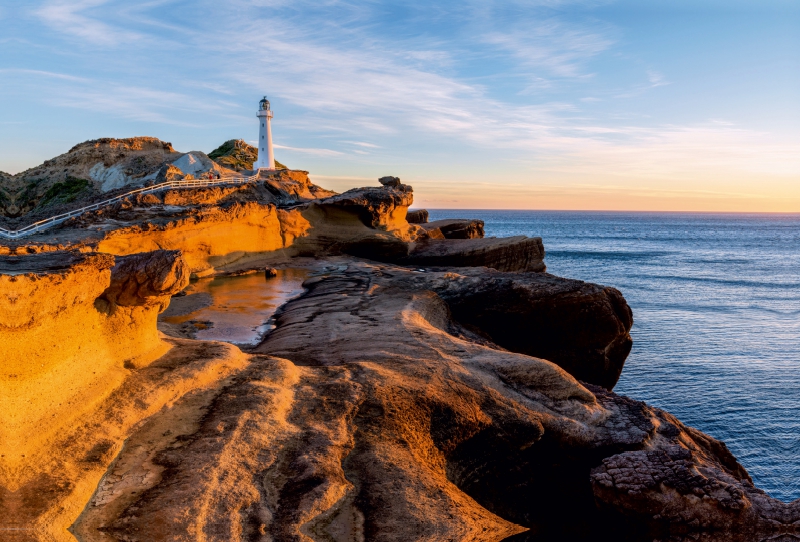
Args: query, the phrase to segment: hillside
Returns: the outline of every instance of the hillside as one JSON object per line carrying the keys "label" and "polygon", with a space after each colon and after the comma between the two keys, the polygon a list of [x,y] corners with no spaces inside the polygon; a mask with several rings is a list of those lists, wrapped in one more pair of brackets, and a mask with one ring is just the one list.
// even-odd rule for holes
{"label": "hillside", "polygon": [[[225,167],[238,171],[250,170],[253,164],[257,159],[258,152],[256,148],[246,143],[244,140],[239,139],[237,140],[228,140],[217,148],[208,154],[208,157]],[[275,163],[277,169],[288,169],[287,167],[276,160]]]}
{"label": "hillside", "polygon": [[44,162],[40,165],[14,175],[0,173],[0,225],[16,228],[29,222],[82,206],[132,189],[163,180],[167,174],[179,178],[189,175],[197,176],[209,172],[231,175],[236,172],[216,162],[200,151],[184,153],[175,150],[171,144],[152,137],[135,137],[124,139],[102,138],[77,144],[67,152]]}

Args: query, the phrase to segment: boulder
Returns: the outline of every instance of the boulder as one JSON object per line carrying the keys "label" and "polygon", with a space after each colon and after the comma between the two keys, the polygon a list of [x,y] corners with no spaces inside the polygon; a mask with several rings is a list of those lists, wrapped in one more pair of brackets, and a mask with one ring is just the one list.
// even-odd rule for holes
{"label": "boulder", "polygon": [[189,283],[190,271],[179,250],[163,250],[151,252],[139,253],[128,256],[118,257],[111,271],[111,283],[102,295],[106,300],[118,306],[135,306],[161,302],[166,298],[183,290]]}
{"label": "boulder", "polygon": [[263,186],[272,194],[277,205],[290,205],[336,195],[335,192],[327,190],[312,183],[309,178],[307,171],[297,170],[289,170],[284,168],[274,171],[259,170],[259,176],[264,179]]}
{"label": "boulder", "polygon": [[524,271],[541,272],[546,269],[543,259],[545,254],[541,238],[530,238],[523,236],[517,236],[506,238],[456,239],[430,239],[418,242],[407,256],[396,261],[401,264],[422,267],[475,267],[482,266],[489,267],[502,271]]}
{"label": "boulder", "polygon": [[617,289],[541,273],[504,273],[483,269],[454,269],[449,278],[443,280],[439,273],[427,273],[416,282],[424,283],[446,301],[454,319],[505,349],[552,361],[581,381],[612,389],[618,380],[632,345],[630,331],[633,321],[631,309]]}
{"label": "boulder", "polygon": [[400,178],[391,176],[385,176],[378,179],[379,183],[385,187],[395,188],[401,186]]}
{"label": "boulder", "polygon": [[475,239],[484,237],[484,221],[477,219],[445,219],[432,222],[428,222],[422,226],[432,238],[440,238],[436,234],[437,230],[441,233],[441,237],[447,239]]}
{"label": "boulder", "polygon": [[423,209],[408,211],[405,219],[410,223],[421,224],[427,223],[429,218],[429,214],[427,210]]}

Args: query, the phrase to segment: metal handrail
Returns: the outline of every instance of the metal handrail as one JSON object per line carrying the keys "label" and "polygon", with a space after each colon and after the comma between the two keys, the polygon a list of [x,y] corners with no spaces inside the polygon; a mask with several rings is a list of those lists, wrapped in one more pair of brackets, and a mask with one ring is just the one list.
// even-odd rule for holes
{"label": "metal handrail", "polygon": [[28,225],[18,230],[10,230],[0,227],[0,237],[11,239],[18,239],[42,231],[73,217],[79,216],[84,213],[115,203],[135,194],[150,193],[169,188],[180,188],[201,187],[225,184],[244,184],[253,182],[259,177],[259,173],[246,177],[231,177],[216,179],[195,179],[175,181],[169,181],[148,187],[139,188],[118,196],[45,219]]}

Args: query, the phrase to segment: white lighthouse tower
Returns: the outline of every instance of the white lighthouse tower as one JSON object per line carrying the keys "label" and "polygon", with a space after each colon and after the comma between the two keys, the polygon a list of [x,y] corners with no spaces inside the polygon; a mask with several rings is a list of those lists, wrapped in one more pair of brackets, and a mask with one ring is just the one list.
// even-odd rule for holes
{"label": "white lighthouse tower", "polygon": [[275,165],[271,129],[271,121],[273,114],[270,108],[270,103],[265,96],[259,103],[259,108],[257,115],[260,124],[259,135],[258,156],[257,160],[253,165],[254,170],[264,169],[271,170],[275,170]]}

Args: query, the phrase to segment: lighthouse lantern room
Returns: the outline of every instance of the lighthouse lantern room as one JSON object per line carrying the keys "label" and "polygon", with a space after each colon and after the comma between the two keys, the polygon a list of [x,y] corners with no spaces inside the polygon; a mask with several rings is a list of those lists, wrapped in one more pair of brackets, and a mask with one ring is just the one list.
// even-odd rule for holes
{"label": "lighthouse lantern room", "polygon": [[260,125],[259,129],[258,154],[257,160],[253,165],[254,170],[266,169],[271,170],[275,170],[275,165],[272,140],[271,127],[271,121],[273,114],[266,96],[259,102],[259,108],[257,115]]}

